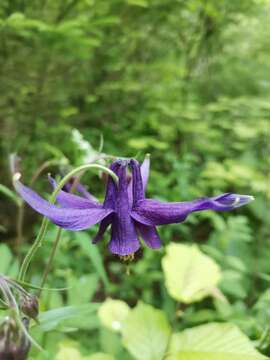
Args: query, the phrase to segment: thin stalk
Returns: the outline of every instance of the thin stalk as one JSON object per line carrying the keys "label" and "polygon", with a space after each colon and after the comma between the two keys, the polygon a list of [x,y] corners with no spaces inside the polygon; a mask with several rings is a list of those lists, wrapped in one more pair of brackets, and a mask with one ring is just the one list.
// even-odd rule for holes
{"label": "thin stalk", "polygon": [[[37,296],[40,298],[41,295],[49,273],[52,267],[53,260],[56,253],[57,248],[59,243],[61,239],[62,232],[62,228],[58,228],[57,234],[52,247],[48,262],[44,271],[41,282],[39,291],[38,292]],[[78,175],[71,187],[70,192],[72,193],[76,188],[80,178],[83,174],[84,173],[82,173]]]}
{"label": "thin stalk", "polygon": [[56,237],[53,244],[49,258],[48,262],[44,271],[41,282],[39,291],[38,292],[37,296],[40,298],[42,291],[47,279],[49,273],[51,269],[54,257],[56,253],[57,248],[60,241],[62,232],[62,228],[58,228]]}
{"label": "thin stalk", "polygon": [[23,228],[24,210],[24,204],[25,203],[21,202],[18,207],[17,221],[16,224],[16,237],[15,246],[16,252],[19,248],[19,247],[23,241]]}
{"label": "thin stalk", "polygon": [[[26,273],[31,261],[37,250],[42,244],[44,237],[46,233],[49,221],[46,217],[44,217],[38,234],[32,246],[29,251],[26,255],[21,266],[18,279],[21,281],[25,280]],[[116,174],[111,170],[101,165],[97,164],[87,164],[76,168],[68,173],[59,183],[53,192],[50,198],[50,201],[53,205],[56,201],[56,196],[57,194],[69,180],[71,178],[78,173],[90,169],[98,169],[103,171],[109,174],[117,184],[118,182],[118,178]],[[17,173],[14,176],[14,181],[18,180],[21,174]]]}

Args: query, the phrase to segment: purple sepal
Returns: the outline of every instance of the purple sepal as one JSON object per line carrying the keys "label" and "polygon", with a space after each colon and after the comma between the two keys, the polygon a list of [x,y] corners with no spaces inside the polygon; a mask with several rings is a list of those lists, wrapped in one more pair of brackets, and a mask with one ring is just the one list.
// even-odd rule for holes
{"label": "purple sepal", "polygon": [[76,231],[86,229],[102,220],[114,211],[111,209],[104,209],[99,207],[83,208],[85,209],[72,207],[68,208],[62,208],[52,204],[46,200],[42,198],[35,192],[29,188],[23,185],[20,181],[16,181],[15,186],[17,191],[21,196],[34,210],[50,219],[55,224],[65,229],[72,230]]}

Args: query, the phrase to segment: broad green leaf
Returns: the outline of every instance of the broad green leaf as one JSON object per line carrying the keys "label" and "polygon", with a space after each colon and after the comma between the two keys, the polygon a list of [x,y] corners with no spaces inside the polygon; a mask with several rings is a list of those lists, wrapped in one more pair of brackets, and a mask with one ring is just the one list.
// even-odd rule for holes
{"label": "broad green leaf", "polygon": [[159,360],[163,359],[168,345],[171,329],[164,313],[160,310],[158,310],[149,305],[139,303],[130,313],[124,322],[122,332],[124,345],[134,358],[138,360]]}
{"label": "broad green leaf", "polygon": [[119,333],[113,332],[104,327],[103,327],[99,329],[99,345],[101,350],[106,353],[114,355],[118,358],[117,356],[121,356],[121,352],[122,354],[124,350],[122,344],[122,339],[119,335]]}
{"label": "broad green leaf", "polygon": [[116,300],[112,299],[109,298],[102,304],[98,311],[98,315],[100,320],[102,324],[111,330],[117,331],[121,331],[123,324],[123,322],[129,314],[130,310],[129,306],[124,302],[120,300]]}
{"label": "broad green leaf", "polygon": [[252,343],[245,334],[243,334],[237,326],[230,324],[211,323],[186,330],[180,333],[173,334],[171,342],[166,360],[255,360],[268,359],[255,349]]}
{"label": "broad green leaf", "polygon": [[50,310],[46,312],[41,313],[39,317],[39,327],[44,331],[50,331],[56,328],[62,324],[66,320],[74,319],[79,317],[83,317],[87,318],[89,315],[97,310],[98,306],[97,304],[83,304],[85,305],[69,306],[63,307],[56,309]]}
{"label": "broad green leaf", "polygon": [[191,303],[195,301],[198,301],[211,294],[216,287],[221,277],[221,272],[219,267],[214,260],[201,252],[197,246],[191,246],[179,244],[170,244],[166,249],[166,254],[162,260],[162,265],[165,276],[165,282],[168,292],[174,299],[184,303]]}

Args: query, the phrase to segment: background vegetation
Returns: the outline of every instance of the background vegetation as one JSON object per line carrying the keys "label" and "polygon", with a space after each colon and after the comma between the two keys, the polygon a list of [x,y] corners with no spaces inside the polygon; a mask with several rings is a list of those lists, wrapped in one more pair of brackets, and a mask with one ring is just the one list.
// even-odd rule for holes
{"label": "background vegetation", "polygon": [[[109,304],[107,312],[87,307],[80,317],[56,321],[58,312],[40,329],[33,329],[34,336],[49,353],[49,359],[88,359],[92,353],[102,352],[120,359],[163,359],[168,348],[170,328],[175,332],[210,322],[227,322],[237,325],[264,354],[270,355],[269,337],[270,275],[270,172],[270,3],[266,0],[188,0],[108,0],[104,1],[86,0],[2,0],[0,4],[0,109],[1,130],[0,154],[1,183],[11,189],[9,154],[16,152],[21,156],[24,182],[28,185],[33,175],[44,162],[51,161],[33,186],[43,194],[50,191],[45,172],[59,174],[64,166],[74,166],[88,161],[100,144],[100,137],[104,138],[103,152],[119,156],[140,156],[150,151],[152,163],[148,195],[168,201],[186,200],[205,195],[209,196],[228,191],[255,195],[256,201],[249,206],[227,214],[209,212],[193,215],[183,224],[163,227],[160,232],[164,245],[163,249],[155,251],[144,248],[129,266],[129,276],[125,264],[108,253],[105,243],[94,248],[89,242],[96,229],[78,233],[65,232],[47,286],[70,288],[63,292],[44,292],[41,305],[43,311],[69,306],[100,303],[111,297],[125,303]],[[18,230],[17,206],[3,189],[1,195],[0,271],[16,277],[18,262],[33,241],[41,219],[27,206],[24,212],[23,240]],[[171,244],[197,244],[201,252],[210,257],[217,267],[206,275],[202,273],[205,265],[199,264],[199,271],[192,270],[191,278],[197,287],[204,283],[204,275],[211,282],[217,271],[218,290],[208,292],[198,301],[192,295],[187,299],[182,288],[174,296],[167,277],[173,273],[181,279],[186,269],[177,268],[188,248],[177,247],[179,257],[172,269],[165,269],[166,256],[170,256]],[[29,281],[38,284],[57,230],[52,225],[50,231],[29,272]],[[157,354],[150,351],[151,346],[143,341],[160,327],[164,342]],[[84,182],[102,199],[103,182],[96,176],[85,175]],[[127,304],[133,308],[139,301],[143,302],[134,310],[121,336],[113,331],[121,328],[121,313],[128,314]],[[136,311],[154,325],[143,334],[145,323],[133,324]],[[135,345],[130,340],[135,338],[134,326],[142,336]],[[227,329],[205,328],[211,333],[220,331],[223,338]],[[181,341],[176,339],[170,346],[177,352]],[[45,355],[34,352],[33,359],[43,359]],[[107,320],[117,312],[116,320]],[[156,313],[152,306],[163,312]],[[157,336],[156,345],[162,340]]]}

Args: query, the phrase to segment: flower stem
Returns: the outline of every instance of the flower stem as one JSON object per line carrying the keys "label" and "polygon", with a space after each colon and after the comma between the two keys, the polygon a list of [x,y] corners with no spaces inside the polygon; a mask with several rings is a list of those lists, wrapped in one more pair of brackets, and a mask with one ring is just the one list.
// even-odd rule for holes
{"label": "flower stem", "polygon": [[[30,264],[30,263],[38,248],[41,246],[46,233],[49,221],[46,217],[44,217],[38,234],[32,246],[29,251],[26,255],[21,266],[18,279],[21,281],[25,280],[26,273]],[[111,170],[104,166],[97,164],[87,164],[78,167],[69,172],[66,176],[62,179],[54,190],[50,198],[50,203],[55,203],[57,194],[69,180],[71,178],[78,173],[90,169],[96,169],[101,170],[109,174],[117,184],[118,182],[118,178],[116,174]],[[52,262],[59,240],[55,239],[58,240],[54,242],[55,248],[51,261]],[[18,179],[18,174],[15,174],[14,177]],[[46,281],[47,274],[45,279]],[[61,236],[61,231],[60,234]],[[60,235],[59,238],[60,240]]]}
{"label": "flower stem", "polygon": [[48,275],[51,269],[53,260],[61,237],[62,232],[62,228],[58,228],[56,237],[53,243],[51,251],[48,262],[44,271],[41,282],[39,291],[38,292],[37,296],[40,297],[44,286],[46,282]]}

